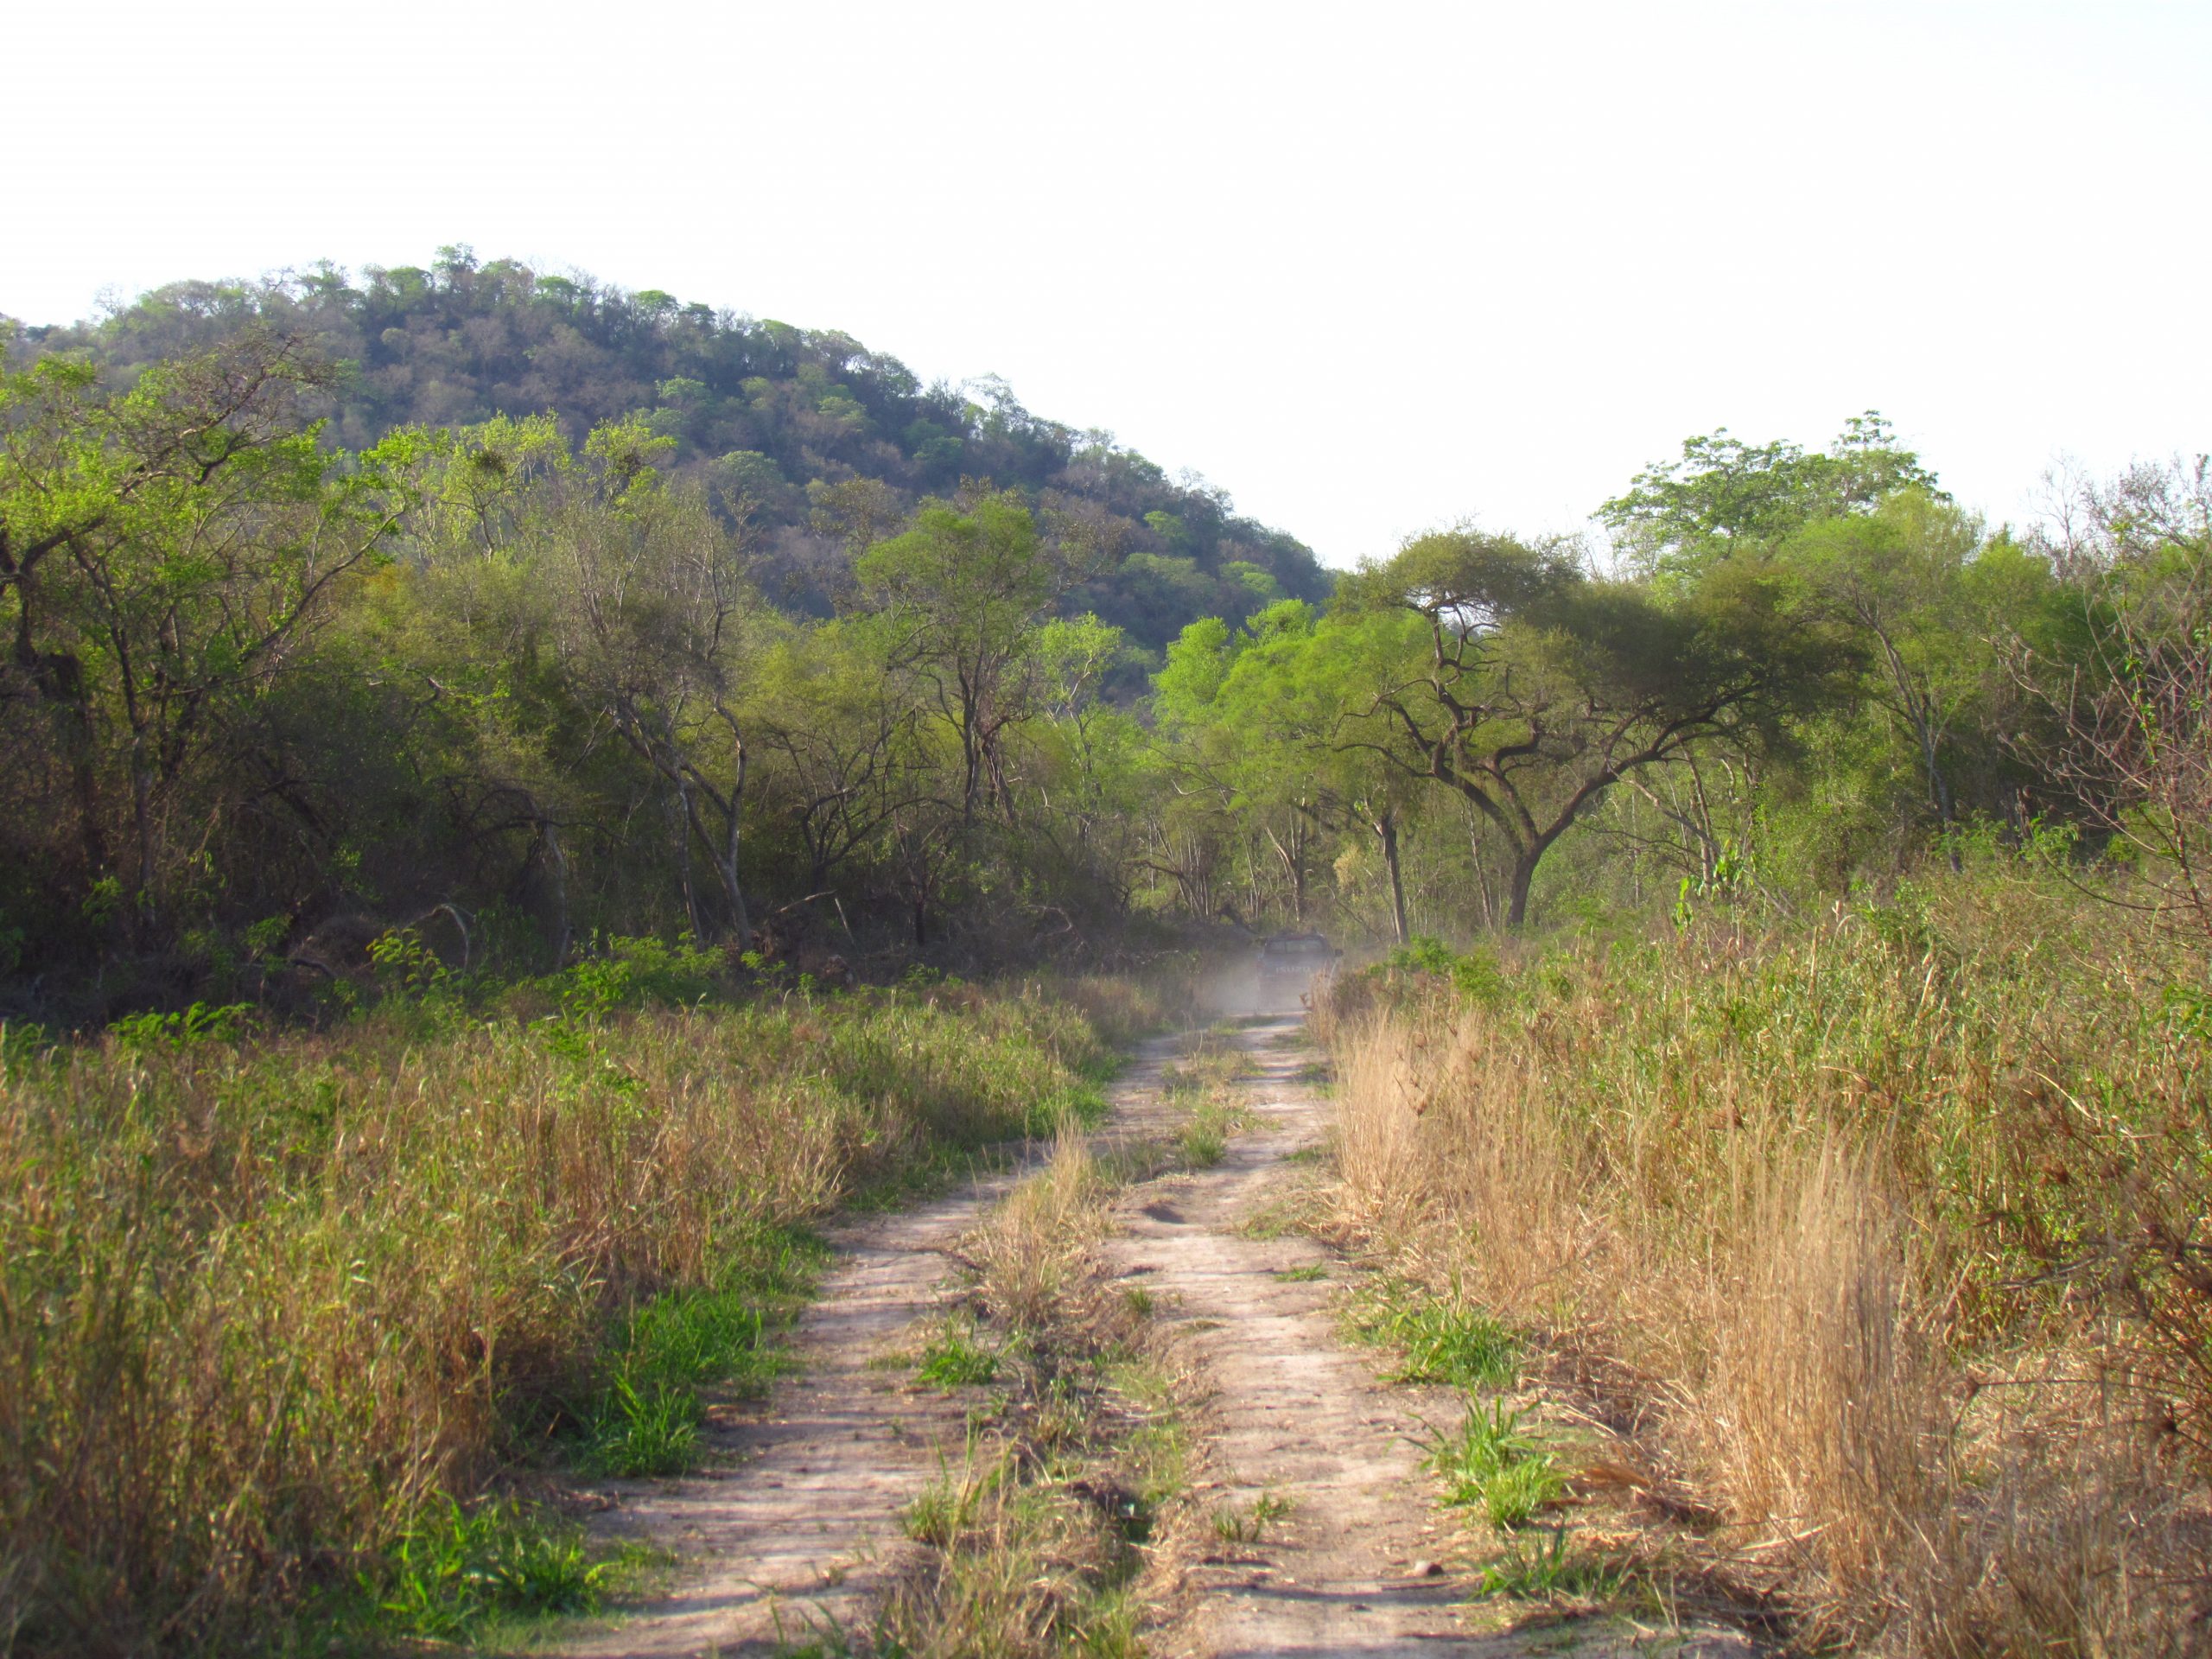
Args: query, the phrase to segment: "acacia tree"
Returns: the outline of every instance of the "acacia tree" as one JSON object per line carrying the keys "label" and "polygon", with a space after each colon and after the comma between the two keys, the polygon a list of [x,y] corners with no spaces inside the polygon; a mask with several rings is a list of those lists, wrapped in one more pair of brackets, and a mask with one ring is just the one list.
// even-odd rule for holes
{"label": "acacia tree", "polygon": [[1722,734],[1742,736],[1821,696],[1849,654],[1833,636],[1788,612],[1784,587],[1762,563],[1723,559],[1666,600],[1643,587],[1587,577],[1560,545],[1533,546],[1462,528],[1413,539],[1391,561],[1365,569],[1345,583],[1343,626],[1361,631],[1360,654],[1372,665],[1363,702],[1349,709],[1344,739],[1404,773],[1453,790],[1491,824],[1510,850],[1508,925],[1524,923],[1533,877],[1548,851],[1609,788],[1634,773],[1682,759],[1694,742]]}

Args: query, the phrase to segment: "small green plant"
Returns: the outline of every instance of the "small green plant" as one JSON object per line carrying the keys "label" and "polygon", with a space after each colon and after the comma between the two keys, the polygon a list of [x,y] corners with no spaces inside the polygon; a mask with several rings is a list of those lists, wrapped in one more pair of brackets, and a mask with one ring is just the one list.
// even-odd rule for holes
{"label": "small green plant", "polygon": [[1619,1593],[1624,1580],[1621,1572],[1570,1551],[1567,1527],[1554,1529],[1548,1543],[1532,1546],[1517,1540],[1495,1561],[1485,1567],[1474,1589],[1478,1596],[1539,1601],[1600,1601]]}
{"label": "small green plant", "polygon": [[1131,1286],[1124,1290],[1125,1305],[1131,1314],[1141,1319],[1150,1318],[1155,1311],[1156,1301],[1151,1292],[1141,1286]]}
{"label": "small green plant", "polygon": [[1456,1509],[1478,1509],[1499,1531],[1513,1531],[1563,1494],[1567,1485],[1549,1452],[1522,1428],[1519,1411],[1508,1411],[1503,1400],[1493,1400],[1488,1411],[1470,1404],[1459,1433],[1437,1433],[1421,1459],[1445,1485],[1445,1502]]}
{"label": "small green plant", "polygon": [[1518,1344],[1504,1326],[1465,1303],[1456,1293],[1441,1298],[1403,1280],[1378,1280],[1355,1306],[1349,1319],[1352,1334],[1363,1341],[1398,1347],[1403,1357],[1385,1376],[1394,1382],[1441,1384],[1465,1389],[1510,1388],[1516,1380]]}
{"label": "small green plant", "polygon": [[949,1548],[972,1522],[984,1503],[1001,1486],[1007,1471],[997,1460],[978,1465],[972,1442],[964,1463],[956,1471],[940,1457],[939,1476],[901,1511],[901,1522],[909,1537],[918,1542],[939,1548]]}
{"label": "small green plant", "polygon": [[973,1324],[957,1324],[944,1329],[925,1349],[916,1371],[918,1380],[944,1389],[988,1383],[997,1376],[998,1356],[980,1344]]}
{"label": "small green plant", "polygon": [[109,1028],[118,1042],[128,1047],[143,1048],[162,1045],[182,1048],[230,1043],[238,1039],[254,1013],[253,1006],[245,1002],[215,1007],[197,1001],[181,1013],[147,1013],[119,1018]]}
{"label": "small green plant", "polygon": [[1325,1263],[1315,1262],[1278,1271],[1274,1276],[1284,1282],[1306,1283],[1325,1281],[1328,1275]]}
{"label": "small green plant", "polygon": [[1262,1493],[1246,1510],[1227,1506],[1216,1509],[1210,1521],[1216,1537],[1224,1543],[1254,1544],[1262,1541],[1269,1527],[1291,1514],[1295,1507],[1293,1501],[1271,1492]]}
{"label": "small green plant", "polygon": [[591,1422],[583,1461],[594,1472],[620,1478],[654,1478],[685,1473],[696,1465],[702,1410],[696,1392],[656,1382],[641,1384],[631,1376],[617,1375],[603,1400],[599,1414]]}
{"label": "small green plant", "polygon": [[378,979],[409,996],[425,1001],[443,997],[450,989],[451,972],[441,957],[424,942],[416,929],[410,927],[385,931],[370,943],[367,951]]}
{"label": "small green plant", "polygon": [[468,1511],[449,1500],[427,1510],[390,1551],[380,1578],[366,1583],[385,1622],[398,1633],[436,1641],[462,1637],[492,1617],[588,1612],[596,1607],[601,1586],[616,1564],[588,1560],[581,1529],[542,1510],[512,1503],[489,1503]]}
{"label": "small green plant", "polygon": [[1495,957],[1479,946],[1460,955],[1434,936],[1417,935],[1365,971],[1372,976],[1413,976],[1446,981],[1465,999],[1492,1006],[1504,1000],[1510,988]]}
{"label": "small green plant", "polygon": [[1426,1449],[1424,1462],[1441,1480],[1446,1505],[1480,1510],[1492,1526],[1508,1531],[1526,1525],[1537,1512],[1562,1496],[1566,1484],[1550,1455],[1521,1426],[1521,1414],[1494,1401],[1487,1410],[1471,1404],[1457,1434],[1437,1434]]}
{"label": "small green plant", "polygon": [[594,937],[582,957],[569,967],[537,982],[574,1018],[599,1017],[620,1007],[695,1005],[714,995],[723,986],[726,963],[719,950],[695,946],[686,936],[672,946],[656,938]]}
{"label": "small green plant", "polygon": [[1223,1102],[1209,1098],[1195,1107],[1178,1134],[1177,1147],[1179,1162],[1187,1168],[1205,1168],[1217,1164],[1226,1154],[1230,1134],[1240,1121],[1241,1115]]}

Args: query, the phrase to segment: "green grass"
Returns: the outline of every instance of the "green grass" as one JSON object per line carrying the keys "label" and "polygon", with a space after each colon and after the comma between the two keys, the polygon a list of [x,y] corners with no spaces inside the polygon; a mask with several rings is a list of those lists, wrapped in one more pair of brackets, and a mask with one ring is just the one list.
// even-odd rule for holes
{"label": "green grass", "polygon": [[1457,1297],[1439,1297],[1408,1281],[1385,1277],[1370,1281],[1351,1306],[1346,1320],[1351,1335],[1364,1343],[1396,1348],[1401,1358],[1384,1376],[1388,1381],[1444,1385],[1467,1390],[1508,1389],[1517,1382],[1519,1344],[1503,1325]]}
{"label": "green grass", "polygon": [[1562,1526],[1553,1530],[1548,1543],[1532,1544],[1518,1540],[1484,1568],[1474,1588],[1478,1597],[1549,1602],[1604,1602],[1619,1594],[1626,1584],[1625,1575],[1618,1568],[1575,1552],[1570,1547],[1568,1529]]}
{"label": "green grass", "polygon": [[918,1381],[945,1389],[990,1383],[998,1376],[999,1357],[979,1342],[976,1327],[971,1321],[948,1325],[926,1344],[915,1371]]}
{"label": "green grass", "polygon": [[[518,988],[474,1009],[455,1000],[386,1007],[325,1032],[250,1031],[206,1020],[65,1046],[6,1044],[0,1096],[0,1308],[41,1310],[0,1326],[0,1630],[22,1656],[113,1649],[194,1656],[296,1646],[311,1627],[414,1629],[453,1599],[440,1583],[521,1610],[580,1602],[563,1548],[525,1549],[518,1523],[484,1565],[503,1460],[546,1445],[595,1473],[666,1474],[696,1464],[707,1399],[760,1393],[785,1363],[779,1337],[807,1288],[806,1224],[865,1195],[894,1195],[1012,1139],[1098,1115],[1114,1051],[1066,993],[962,987],[666,1009],[637,989],[556,980]],[[1118,1019],[1144,1018],[1147,1000],[1109,990],[1095,998]]]}
{"label": "green grass", "polygon": [[1211,1528],[1217,1539],[1224,1543],[1255,1544],[1262,1541],[1270,1526],[1294,1512],[1294,1502],[1269,1491],[1258,1497],[1247,1510],[1226,1506],[1217,1509],[1210,1518]]}
{"label": "green grass", "polygon": [[971,1413],[969,1448],[902,1512],[904,1529],[928,1552],[887,1597],[866,1641],[875,1652],[1060,1659],[1060,1656],[1138,1656],[1149,1601],[1140,1583],[1163,1516],[1185,1498],[1192,1453],[1173,1378],[1141,1323],[1151,1300],[1144,1287],[1111,1284],[1095,1243],[1108,1230],[1107,1202],[1127,1171],[1071,1144],[1009,1194],[961,1244],[974,1315],[936,1335],[922,1363],[945,1381],[974,1377],[979,1357],[995,1360],[988,1404]]}
{"label": "green grass", "polygon": [[697,1465],[706,1389],[738,1398],[760,1398],[791,1363],[782,1338],[810,1294],[826,1249],[817,1238],[793,1228],[767,1229],[734,1249],[720,1283],[710,1289],[671,1293],[642,1305],[631,1314],[613,1345],[607,1382],[582,1415],[585,1433],[578,1460],[589,1472],[620,1478],[661,1477],[687,1472]]}
{"label": "green grass", "polygon": [[1566,1483],[1544,1446],[1522,1427],[1520,1414],[1495,1401],[1487,1410],[1471,1402],[1459,1430],[1452,1434],[1438,1433],[1427,1446],[1423,1461],[1440,1480],[1446,1505],[1479,1510],[1492,1526],[1506,1531],[1525,1526],[1539,1511],[1564,1495]]}
{"label": "green grass", "polygon": [[1323,1281],[1328,1277],[1326,1263],[1316,1262],[1275,1272],[1274,1277],[1282,1281],[1301,1283]]}
{"label": "green grass", "polygon": [[1210,1096],[1195,1104],[1176,1135],[1177,1159],[1185,1168],[1195,1169],[1211,1167],[1225,1156],[1231,1135],[1248,1125],[1250,1116],[1230,1101]]}
{"label": "green grass", "polygon": [[915,1541],[940,1549],[949,1548],[974,1522],[984,1505],[1015,1473],[1002,1454],[978,1459],[978,1445],[971,1439],[963,1463],[956,1468],[940,1456],[939,1476],[899,1512],[905,1533]]}
{"label": "green grass", "polygon": [[466,1641],[494,1624],[595,1611],[606,1590],[634,1567],[627,1554],[593,1558],[581,1528],[541,1509],[512,1502],[491,1502],[467,1511],[449,1501],[427,1508],[397,1539],[362,1587],[373,1599],[378,1624],[397,1635],[442,1642]]}

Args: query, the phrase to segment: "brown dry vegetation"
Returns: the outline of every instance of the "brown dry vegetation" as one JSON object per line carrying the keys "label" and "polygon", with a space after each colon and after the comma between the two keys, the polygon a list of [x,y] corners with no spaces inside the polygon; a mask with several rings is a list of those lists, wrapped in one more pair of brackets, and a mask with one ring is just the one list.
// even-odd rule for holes
{"label": "brown dry vegetation", "polygon": [[523,1023],[383,1015],[331,1034],[182,1044],[158,1037],[10,1053],[0,1084],[0,1650],[38,1652],[230,1651],[289,1628],[287,1610],[353,1592],[421,1522],[541,1446],[595,1382],[624,1313],[660,1293],[712,1287],[775,1231],[981,1142],[1046,1128],[1087,1098],[1116,1038],[1157,1007],[1131,987],[1091,984],[1003,995],[966,990]]}
{"label": "brown dry vegetation", "polygon": [[1049,1166],[1018,1187],[961,1246],[968,1273],[966,1322],[949,1333],[950,1340],[988,1357],[989,1392],[970,1409],[975,1429],[965,1462],[951,1469],[906,1515],[909,1533],[932,1548],[919,1568],[896,1588],[871,1631],[870,1649],[915,1656],[1135,1655],[1168,1565],[1160,1538],[1191,1523],[1184,1496],[1185,1451],[1173,1384],[1139,1313],[1115,1291],[1098,1247],[1110,1228],[1107,1205],[1122,1180],[1149,1172],[1165,1154],[1141,1143],[1102,1157],[1072,1134],[1063,1137]]}
{"label": "brown dry vegetation", "polygon": [[1999,874],[1836,912],[1819,925],[1764,938],[1719,925],[1659,944],[1573,947],[1500,976],[1351,980],[1316,1019],[1341,1072],[1340,1218],[1429,1286],[1462,1287],[1605,1386],[1616,1421],[1716,1508],[1723,1522],[1696,1546],[1711,1571],[1781,1598],[1804,1639],[1908,1655],[2185,1653],[2208,1642],[2205,1478],[2212,1459],[2205,1229],[2212,1184],[2212,1069],[2193,949],[2125,935],[2111,912],[2058,885]]}

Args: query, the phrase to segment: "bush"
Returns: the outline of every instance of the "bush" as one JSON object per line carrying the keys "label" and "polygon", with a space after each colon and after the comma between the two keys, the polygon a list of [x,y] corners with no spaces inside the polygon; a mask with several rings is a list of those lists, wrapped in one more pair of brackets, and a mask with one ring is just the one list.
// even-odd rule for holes
{"label": "bush", "polygon": [[608,1014],[620,1001],[685,996],[705,971],[700,954],[625,944],[556,980],[568,1011],[533,1024],[389,1009],[329,1033],[226,1039],[203,1017],[41,1051],[10,1039],[0,1096],[0,1621],[20,1652],[228,1651],[277,1627],[277,1614],[361,1583],[381,1584],[450,1531],[506,1459],[553,1430],[573,1430],[607,1467],[676,1466],[706,1373],[766,1376],[772,1324],[794,1290],[793,1229],[867,1188],[888,1189],[964,1149],[1094,1111],[1110,1052],[1073,1008],[1043,992],[870,996]]}
{"label": "bush", "polygon": [[2019,864],[1897,894],[1765,937],[1707,924],[1649,943],[1564,950],[1516,972],[1501,1000],[1439,996],[1449,954],[1424,949],[1370,980],[1367,1000],[1324,1020],[1339,1063],[1344,1214],[1442,1310],[1471,1295],[1493,1317],[1609,1355],[1646,1383],[1655,1419],[1749,1550],[1730,1563],[1792,1598],[1811,1636],[1915,1653],[2182,1650],[2187,1647],[2190,1513],[2212,1471],[2212,1275],[2203,1269],[2202,1218],[2212,1212],[2212,1054],[2202,1035],[2206,961],[2185,939],[2127,930],[2072,886]]}

